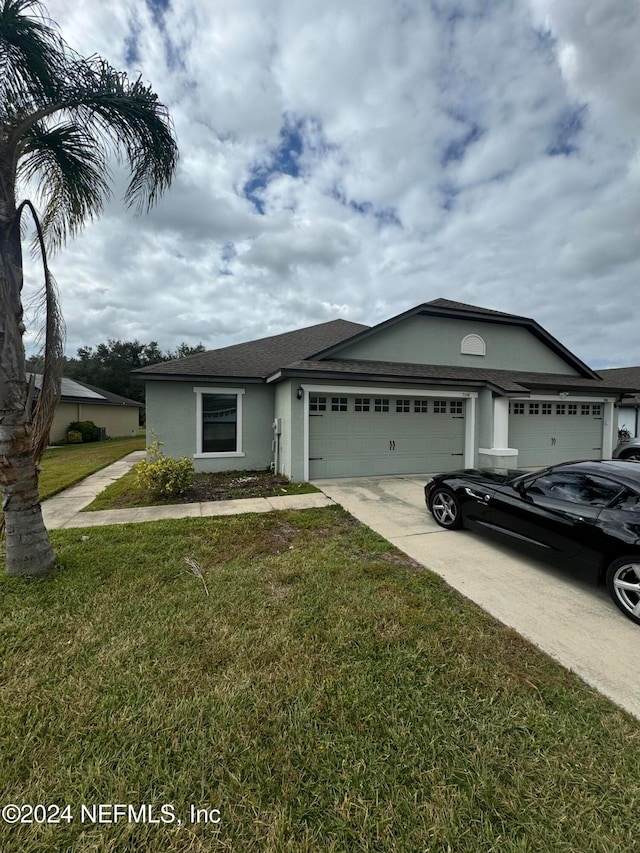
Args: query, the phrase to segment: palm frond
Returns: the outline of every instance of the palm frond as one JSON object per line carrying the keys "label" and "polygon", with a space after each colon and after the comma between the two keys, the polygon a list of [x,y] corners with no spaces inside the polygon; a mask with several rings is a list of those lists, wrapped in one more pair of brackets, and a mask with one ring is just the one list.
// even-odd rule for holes
{"label": "palm frond", "polygon": [[135,206],[138,212],[148,210],[169,186],[177,165],[178,151],[168,110],[159,100],[154,91],[139,78],[131,82],[125,73],[118,72],[99,56],[77,62],[75,90],[65,92],[67,102],[77,121],[109,142],[118,156],[126,160],[131,172],[131,178],[125,194],[125,202],[130,206]]}
{"label": "palm frond", "polygon": [[[0,154],[5,164],[20,163],[20,177],[37,182],[46,206],[42,226],[52,247],[59,247],[68,236],[76,233],[85,221],[100,212],[110,193],[108,163],[111,153],[127,164],[131,176],[123,201],[139,213],[149,209],[169,186],[176,169],[178,153],[172,122],[167,110],[150,87],[139,78],[133,81],[97,56],[82,58],[68,47],[44,15],[39,0],[0,0],[0,126],[6,136],[0,136]],[[40,18],[29,18],[25,12],[40,12]]]}
{"label": "palm frond", "polygon": [[53,23],[46,18],[44,7],[38,0],[0,0],[0,115],[7,117],[18,115],[29,105],[42,103],[56,91],[62,70],[67,62],[64,43],[54,28]]}
{"label": "palm frond", "polygon": [[61,124],[49,129],[42,122],[30,127],[24,138],[18,173],[21,180],[37,182],[43,203],[42,229],[47,235],[50,245],[56,247],[62,245],[69,234],[75,235],[87,219],[92,219],[102,211],[104,200],[110,196],[110,191],[105,153],[102,147],[80,127],[74,124]]}
{"label": "palm frond", "polygon": [[47,446],[54,416],[60,399],[62,374],[64,359],[65,325],[59,303],[57,286],[48,266],[44,236],[39,218],[34,207],[30,201],[26,200],[20,205],[16,214],[16,221],[19,228],[24,210],[29,209],[34,220],[44,271],[43,307],[45,316],[45,322],[41,337],[43,346],[44,364],[42,379],[31,425],[31,443],[35,464],[39,463]]}

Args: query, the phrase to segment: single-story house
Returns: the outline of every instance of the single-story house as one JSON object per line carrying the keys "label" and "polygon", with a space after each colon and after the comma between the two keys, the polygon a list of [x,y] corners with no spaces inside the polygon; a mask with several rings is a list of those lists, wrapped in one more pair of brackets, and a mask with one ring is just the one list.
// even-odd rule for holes
{"label": "single-story house", "polygon": [[[120,437],[136,435],[139,429],[139,414],[144,404],[73,379],[63,377],[61,384],[61,397],[55,413],[49,439],[51,445],[65,441],[70,422],[79,421],[92,421],[99,427],[104,429],[106,437]],[[36,390],[40,387],[42,379],[41,375],[34,374]]]}
{"label": "single-story house", "polygon": [[532,319],[468,305],[441,298],[419,305],[371,328],[341,319],[142,368],[132,374],[146,383],[147,433],[160,439],[168,456],[193,458],[197,472],[273,467],[295,481],[344,476],[388,475],[446,471],[464,466],[515,467],[541,466],[575,458],[609,458],[617,424],[616,405],[628,389],[617,382],[603,379]]}
{"label": "single-story house", "polygon": [[[626,430],[634,437],[640,436],[640,394],[631,392],[621,403],[618,410],[618,419],[617,426],[619,430]],[[619,383],[630,389],[638,389],[640,385],[640,366],[619,368],[605,369],[597,371],[606,381]]]}

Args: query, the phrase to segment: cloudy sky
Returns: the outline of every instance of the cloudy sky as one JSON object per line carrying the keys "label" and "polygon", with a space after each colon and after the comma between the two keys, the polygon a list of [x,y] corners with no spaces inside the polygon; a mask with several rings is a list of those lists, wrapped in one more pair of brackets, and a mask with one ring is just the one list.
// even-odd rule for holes
{"label": "cloudy sky", "polygon": [[158,342],[164,351],[184,341],[214,348],[336,318],[374,324],[437,296],[532,317],[593,367],[640,365],[638,318],[640,271],[640,10],[637,0],[114,0],[48,0],[47,7],[69,44],[83,54],[99,53],[117,67],[149,82],[172,113],[182,159],[174,183],[150,215],[136,219],[116,201],[52,260],[68,325],[67,355],[110,338]]}

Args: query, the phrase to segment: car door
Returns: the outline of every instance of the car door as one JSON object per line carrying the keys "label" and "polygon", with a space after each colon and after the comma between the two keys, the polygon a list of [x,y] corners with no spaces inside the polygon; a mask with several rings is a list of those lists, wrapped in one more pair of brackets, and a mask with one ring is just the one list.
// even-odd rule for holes
{"label": "car door", "polygon": [[596,521],[604,506],[614,499],[620,488],[616,484],[581,472],[561,469],[546,472],[519,483],[517,488],[506,488],[496,491],[491,501],[490,524],[495,532],[539,555],[554,559],[560,558],[571,561],[597,536]]}

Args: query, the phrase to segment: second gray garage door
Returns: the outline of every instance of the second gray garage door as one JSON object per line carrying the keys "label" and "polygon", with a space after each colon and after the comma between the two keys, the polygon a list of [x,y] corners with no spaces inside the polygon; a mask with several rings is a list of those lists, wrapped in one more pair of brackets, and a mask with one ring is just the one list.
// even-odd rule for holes
{"label": "second gray garage door", "polygon": [[509,446],[518,449],[518,467],[544,466],[561,462],[582,459],[598,459],[602,458],[603,406],[599,403],[559,403],[548,401],[514,402],[510,405],[509,426]]}
{"label": "second gray garage door", "polygon": [[332,477],[403,474],[445,471],[463,467],[465,424],[465,401],[452,399],[385,397],[347,395],[313,394],[309,396],[309,466],[311,479]]}

